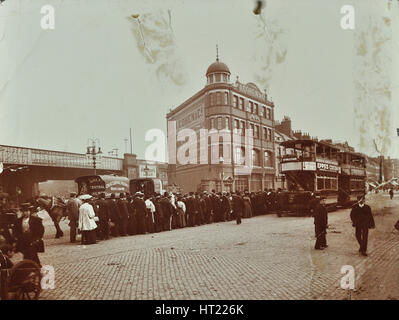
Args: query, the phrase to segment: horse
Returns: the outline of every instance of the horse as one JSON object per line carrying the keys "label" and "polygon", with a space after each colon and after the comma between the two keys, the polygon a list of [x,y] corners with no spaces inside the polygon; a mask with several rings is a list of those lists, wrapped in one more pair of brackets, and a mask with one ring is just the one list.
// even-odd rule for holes
{"label": "horse", "polygon": [[66,203],[62,198],[58,197],[41,196],[36,199],[36,203],[43,209],[48,213],[53,222],[56,229],[56,233],[55,238],[60,238],[64,234],[59,225],[61,219],[67,217]]}

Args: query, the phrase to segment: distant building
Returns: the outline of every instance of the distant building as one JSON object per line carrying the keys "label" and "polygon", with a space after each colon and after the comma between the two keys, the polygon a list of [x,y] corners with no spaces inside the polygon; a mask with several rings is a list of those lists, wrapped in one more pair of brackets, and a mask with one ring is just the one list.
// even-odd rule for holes
{"label": "distant building", "polygon": [[388,181],[392,179],[393,178],[399,178],[399,159],[391,159],[389,156],[388,158],[384,160],[384,164],[383,169],[385,181]]}
{"label": "distant building", "polygon": [[147,178],[154,179],[160,179],[162,183],[163,188],[167,187],[169,183],[168,180],[168,164],[166,163],[152,161],[148,161],[140,159],[137,159],[135,154],[124,154],[123,175],[131,179]]}
{"label": "distant building", "polygon": [[[253,169],[250,175],[240,174],[237,169],[238,161],[246,156],[243,141],[240,145],[228,144],[226,155],[221,137],[212,150],[212,142],[207,141],[208,153],[208,160],[207,164],[200,163],[200,152],[206,151],[198,143],[196,149],[198,153],[197,158],[194,164],[169,163],[169,183],[178,185],[184,192],[210,190],[223,191],[258,191],[267,188],[274,188],[275,184],[274,127],[274,105],[262,91],[253,83],[244,84],[238,81],[230,83],[230,71],[227,65],[220,61],[218,57],[216,61],[209,66],[206,72],[207,83],[205,87],[167,114],[168,123],[175,122],[177,132],[183,129],[191,129],[196,133],[196,137],[200,138],[200,129],[216,129],[231,136],[229,141],[233,141],[233,132],[240,134],[244,139],[245,129],[252,129],[254,137],[253,147],[249,151],[253,161]],[[217,158],[217,163],[211,163],[210,158],[211,152],[219,151]],[[177,141],[175,154],[171,157],[176,157],[180,146],[184,144]],[[171,145],[169,140],[168,149],[171,153]],[[168,127],[168,138],[171,133]]]}

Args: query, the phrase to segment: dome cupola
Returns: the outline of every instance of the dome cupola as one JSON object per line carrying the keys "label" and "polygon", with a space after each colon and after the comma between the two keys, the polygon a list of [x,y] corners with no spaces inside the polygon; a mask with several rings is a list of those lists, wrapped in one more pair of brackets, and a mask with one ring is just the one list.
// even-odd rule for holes
{"label": "dome cupola", "polygon": [[216,46],[217,53],[216,56],[216,61],[211,64],[208,68],[206,74],[207,80],[207,84],[220,83],[229,83],[231,74],[229,69],[227,65],[219,60],[218,53],[218,47]]}

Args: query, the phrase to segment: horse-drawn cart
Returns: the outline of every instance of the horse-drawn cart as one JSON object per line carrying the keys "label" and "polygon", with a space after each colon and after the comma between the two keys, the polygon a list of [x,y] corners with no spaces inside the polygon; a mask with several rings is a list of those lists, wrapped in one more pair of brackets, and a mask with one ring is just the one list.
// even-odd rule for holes
{"label": "horse-drawn cart", "polygon": [[17,218],[16,213],[0,213],[0,300],[6,300],[10,299],[19,300],[37,300],[41,291],[41,270],[39,265],[33,261],[29,260],[23,260],[13,265],[7,256],[9,252],[2,252],[5,251],[12,251],[14,243],[13,227]]}

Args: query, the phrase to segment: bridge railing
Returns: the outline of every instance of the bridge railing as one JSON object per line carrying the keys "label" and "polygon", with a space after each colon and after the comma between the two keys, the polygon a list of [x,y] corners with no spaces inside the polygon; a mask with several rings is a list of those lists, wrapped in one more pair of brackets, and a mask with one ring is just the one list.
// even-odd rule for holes
{"label": "bridge railing", "polygon": [[[93,168],[93,161],[91,157],[88,158],[85,154],[36,149],[20,147],[0,145],[0,162],[7,164],[41,166],[61,167],[78,168]],[[123,166],[123,159],[107,157],[103,157],[96,159],[96,169],[113,170],[122,170]]]}

